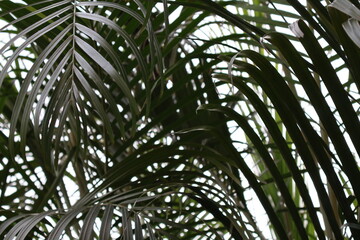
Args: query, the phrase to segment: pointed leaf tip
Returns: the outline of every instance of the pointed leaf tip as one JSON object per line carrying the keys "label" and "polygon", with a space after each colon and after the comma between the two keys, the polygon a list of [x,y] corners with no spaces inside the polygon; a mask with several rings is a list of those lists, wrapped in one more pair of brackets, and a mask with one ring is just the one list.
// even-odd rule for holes
{"label": "pointed leaf tip", "polygon": [[304,37],[304,33],[302,31],[299,26],[299,21],[297,21],[289,25],[289,29],[292,31],[297,38],[302,38]]}
{"label": "pointed leaf tip", "polygon": [[360,21],[360,9],[359,9],[353,4],[350,1],[346,0],[336,0],[327,6],[335,8],[344,13]]}
{"label": "pointed leaf tip", "polygon": [[358,20],[354,19],[349,19],[349,20],[343,23],[343,27],[346,32],[353,42],[360,48],[360,24]]}

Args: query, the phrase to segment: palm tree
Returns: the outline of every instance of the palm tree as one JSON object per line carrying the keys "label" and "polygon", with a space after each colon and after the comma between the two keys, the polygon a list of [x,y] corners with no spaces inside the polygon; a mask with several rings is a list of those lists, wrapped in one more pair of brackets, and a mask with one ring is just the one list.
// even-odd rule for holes
{"label": "palm tree", "polygon": [[292,239],[360,239],[358,203],[360,199],[359,179],[360,125],[358,114],[360,78],[359,2],[355,0],[320,1],[308,0],[306,6],[297,0],[280,1],[150,0],[87,1],[65,0],[0,1],[1,34],[0,111],[1,120],[0,151],[2,160],[0,164],[0,234],[3,239]]}

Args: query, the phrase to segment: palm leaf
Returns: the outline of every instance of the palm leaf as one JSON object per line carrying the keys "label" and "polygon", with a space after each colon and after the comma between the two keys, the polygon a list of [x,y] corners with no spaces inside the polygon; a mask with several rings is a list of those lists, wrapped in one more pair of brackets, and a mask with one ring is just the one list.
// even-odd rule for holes
{"label": "palm leaf", "polygon": [[[0,112],[2,133],[0,137],[0,156],[4,159],[0,166],[0,201],[5,208],[0,215],[6,219],[0,226],[0,233],[3,238],[36,239],[108,239],[113,238],[140,239],[228,239],[266,239],[271,237],[285,239],[316,239],[358,237],[357,210],[359,194],[356,182],[358,175],[358,145],[357,91],[359,84],[356,10],[360,5],[355,1],[335,1],[327,8],[324,1],[309,0],[306,6],[297,0],[247,1],[216,1],[210,0],[182,1],[79,1],[25,0],[21,3],[0,1],[0,18],[5,21],[0,30],[7,37],[1,41]],[[253,211],[254,198],[257,210],[264,209],[270,225],[259,228],[259,212]],[[295,33],[287,29],[288,23],[303,18],[291,26]],[[349,70],[348,80],[340,76],[343,70]],[[314,113],[309,114],[305,108],[310,107]]]}

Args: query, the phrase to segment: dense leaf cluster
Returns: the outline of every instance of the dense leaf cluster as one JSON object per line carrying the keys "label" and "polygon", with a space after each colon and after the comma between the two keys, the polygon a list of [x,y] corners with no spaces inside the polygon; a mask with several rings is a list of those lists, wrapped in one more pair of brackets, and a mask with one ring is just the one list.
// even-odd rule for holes
{"label": "dense leaf cluster", "polygon": [[109,0],[100,1],[74,0],[6,0],[0,2],[0,229],[0,239],[127,239],[306,239],[360,239],[359,209],[360,189],[359,185],[360,127],[359,115],[360,63],[360,3],[356,0],[308,0],[306,6],[300,0],[250,0],[236,1],[214,0]]}

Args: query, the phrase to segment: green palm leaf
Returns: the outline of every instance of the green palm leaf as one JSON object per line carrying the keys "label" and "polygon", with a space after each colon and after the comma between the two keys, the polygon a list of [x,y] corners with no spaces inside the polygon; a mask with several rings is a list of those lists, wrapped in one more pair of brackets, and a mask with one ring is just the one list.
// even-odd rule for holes
{"label": "green palm leaf", "polygon": [[[185,0],[85,1],[23,0],[25,1],[0,1],[0,67],[0,196],[0,237],[7,239],[241,239],[332,239],[357,238],[359,234],[358,215],[359,190],[357,186],[359,154],[358,90],[359,86],[358,2],[354,0],[338,0],[327,6],[327,1],[309,0],[306,5],[297,0],[245,1],[200,0],[192,1]],[[265,226],[259,226],[262,221],[259,215],[269,223]]]}

